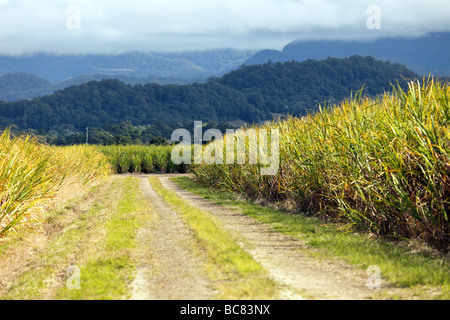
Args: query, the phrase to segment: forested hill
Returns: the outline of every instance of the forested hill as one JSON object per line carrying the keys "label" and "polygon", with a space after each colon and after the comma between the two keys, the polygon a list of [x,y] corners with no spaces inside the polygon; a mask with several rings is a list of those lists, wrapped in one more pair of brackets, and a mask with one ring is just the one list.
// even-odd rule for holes
{"label": "forested hill", "polygon": [[400,65],[377,61],[370,57],[355,56],[350,58],[342,59],[331,58],[320,61],[308,60],[304,62],[269,63],[262,65],[244,66],[219,78],[211,78],[207,83],[186,85],[164,85],[151,84],[130,86],[116,80],[92,81],[82,85],[72,86],[48,96],[16,102],[0,102],[0,127],[14,125],[21,129],[52,130],[60,132],[69,130],[84,131],[86,127],[102,127],[107,124],[113,124],[129,121],[134,125],[162,124],[174,128],[183,123],[195,120],[207,120],[221,123],[239,119],[252,124],[272,118],[272,113],[302,115],[317,108],[318,103],[341,101],[364,86],[364,94],[375,95],[388,90],[398,81],[405,83],[404,78],[417,78],[417,75]]}

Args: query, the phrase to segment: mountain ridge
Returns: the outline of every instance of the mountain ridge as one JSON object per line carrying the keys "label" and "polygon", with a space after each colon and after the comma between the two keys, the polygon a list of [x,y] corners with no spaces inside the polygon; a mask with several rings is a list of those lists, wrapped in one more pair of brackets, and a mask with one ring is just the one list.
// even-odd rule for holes
{"label": "mountain ridge", "polygon": [[401,63],[413,71],[421,75],[450,76],[450,32],[438,32],[429,34],[419,37],[392,37],[380,38],[372,41],[328,40],[316,40],[294,41],[286,45],[282,51],[272,50],[263,50],[257,53],[245,62],[246,65],[261,64],[269,61],[276,62],[284,62],[293,60],[301,62],[310,59],[324,59],[329,57],[344,58],[356,55],[367,56],[371,56],[378,60],[389,61],[393,63]]}

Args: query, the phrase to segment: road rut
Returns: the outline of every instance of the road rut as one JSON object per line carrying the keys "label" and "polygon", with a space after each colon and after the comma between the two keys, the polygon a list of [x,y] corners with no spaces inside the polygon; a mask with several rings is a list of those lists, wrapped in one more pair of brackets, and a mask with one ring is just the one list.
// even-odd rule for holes
{"label": "road rut", "polygon": [[137,269],[137,273],[132,286],[131,300],[200,300],[211,299],[215,293],[203,269],[204,259],[198,251],[194,250],[195,244],[190,230],[181,219],[179,215],[169,207],[153,189],[146,178],[142,175],[140,183],[141,190],[151,203],[156,217],[146,226],[139,230],[138,236],[140,248],[138,254],[141,262]]}

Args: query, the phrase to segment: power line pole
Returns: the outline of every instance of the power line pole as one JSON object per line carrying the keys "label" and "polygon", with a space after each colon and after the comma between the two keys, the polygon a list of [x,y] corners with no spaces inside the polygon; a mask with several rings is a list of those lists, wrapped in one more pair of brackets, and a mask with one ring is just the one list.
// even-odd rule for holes
{"label": "power line pole", "polygon": [[88,145],[89,131],[89,127],[87,127],[86,130],[86,145]]}

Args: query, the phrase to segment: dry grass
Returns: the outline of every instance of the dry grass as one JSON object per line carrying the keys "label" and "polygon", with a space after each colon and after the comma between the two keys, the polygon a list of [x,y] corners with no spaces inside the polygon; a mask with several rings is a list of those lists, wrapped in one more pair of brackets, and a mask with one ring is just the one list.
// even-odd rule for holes
{"label": "dry grass", "polygon": [[6,130],[0,137],[0,240],[25,228],[35,231],[43,220],[45,211],[55,207],[59,195],[64,197],[64,193],[73,192],[73,188],[78,184],[83,185],[94,183],[111,172],[107,159],[93,147],[83,146],[77,146],[60,148],[50,147],[40,144],[28,136],[24,137],[10,137],[10,131]]}

